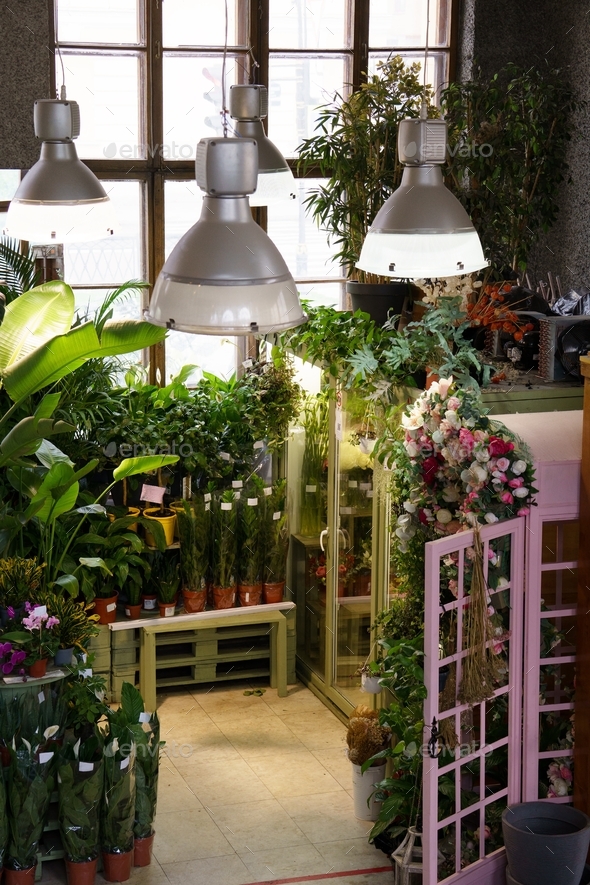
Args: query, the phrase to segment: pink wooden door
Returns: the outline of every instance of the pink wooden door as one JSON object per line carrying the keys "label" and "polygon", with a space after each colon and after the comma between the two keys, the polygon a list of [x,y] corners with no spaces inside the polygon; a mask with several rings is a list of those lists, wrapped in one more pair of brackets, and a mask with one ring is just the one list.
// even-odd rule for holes
{"label": "pink wooden door", "polygon": [[[432,758],[428,750],[424,752],[423,809],[424,857],[424,885],[434,885],[438,882],[486,885],[504,885],[505,852],[501,845],[501,814],[506,805],[520,801],[521,777],[521,749],[524,547],[525,518],[519,518],[487,526],[481,530],[486,580],[490,583],[490,599],[494,609],[493,619],[503,640],[498,646],[504,672],[492,699],[471,707],[458,701],[457,694],[461,682],[463,662],[468,653],[464,635],[465,612],[469,604],[470,558],[473,552],[473,532],[466,532],[426,544],[425,599],[425,681],[428,693],[424,706],[425,747],[432,736],[431,726],[454,731],[459,743],[452,751],[446,751],[438,758]],[[451,671],[443,688],[441,673],[448,667]],[[450,634],[451,640],[441,647],[441,638]]]}

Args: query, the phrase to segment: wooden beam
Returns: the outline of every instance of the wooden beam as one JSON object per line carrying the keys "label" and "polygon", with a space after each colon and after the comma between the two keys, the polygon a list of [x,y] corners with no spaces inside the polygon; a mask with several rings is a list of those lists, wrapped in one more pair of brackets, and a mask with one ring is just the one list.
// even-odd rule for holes
{"label": "wooden beam", "polygon": [[586,813],[590,813],[590,357],[581,357],[581,370],[584,377],[584,405],[579,525],[580,525],[578,566],[578,594],[577,617],[575,717],[574,780],[574,806]]}

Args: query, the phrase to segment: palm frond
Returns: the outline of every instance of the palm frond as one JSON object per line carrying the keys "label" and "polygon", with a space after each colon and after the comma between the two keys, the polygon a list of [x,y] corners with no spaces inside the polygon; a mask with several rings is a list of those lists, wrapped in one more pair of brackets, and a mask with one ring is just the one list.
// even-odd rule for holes
{"label": "palm frond", "polygon": [[99,337],[101,336],[105,323],[111,319],[113,315],[113,308],[116,302],[130,297],[135,293],[149,286],[149,283],[137,280],[130,280],[120,286],[107,294],[101,305],[96,312],[94,321]]}
{"label": "palm frond", "polygon": [[39,281],[40,273],[36,268],[32,250],[30,249],[25,253],[21,252],[19,240],[4,237],[0,239],[0,291],[5,295],[7,304],[24,292],[34,288]]}

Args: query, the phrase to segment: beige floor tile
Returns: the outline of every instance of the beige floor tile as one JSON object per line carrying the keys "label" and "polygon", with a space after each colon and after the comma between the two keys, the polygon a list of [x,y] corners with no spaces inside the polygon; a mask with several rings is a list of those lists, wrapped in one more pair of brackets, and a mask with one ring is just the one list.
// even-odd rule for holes
{"label": "beige floor tile", "polygon": [[247,851],[251,852],[264,851],[271,842],[273,848],[285,848],[290,850],[293,846],[310,845],[309,841],[275,798],[266,801],[250,802],[221,806],[208,806],[207,810],[226,838],[237,852]]}
{"label": "beige floor tile", "polygon": [[160,769],[158,785],[158,801],[157,808],[158,816],[168,813],[178,812],[180,808],[184,810],[197,810],[203,807],[184,779],[172,764],[167,760],[163,760]]}
{"label": "beige floor tile", "polygon": [[348,759],[346,753],[346,746],[336,750],[332,749],[326,750],[313,750],[313,755],[326,769],[345,790],[352,790],[352,773],[351,764]]}
{"label": "beige floor tile", "polygon": [[229,688],[222,684],[211,687],[196,688],[191,691],[192,698],[197,701],[207,713],[230,711],[239,712],[251,710],[254,714],[262,707],[266,693],[272,690],[265,688],[265,694],[261,697],[250,695],[244,695],[244,691],[259,687],[245,682],[240,682],[237,686]]}
{"label": "beige floor tile", "polygon": [[321,796],[306,796],[279,798],[280,804],[313,843],[330,842],[366,838],[372,826],[370,822],[357,820],[354,816],[352,798],[344,789],[339,792],[325,794]]}
{"label": "beige floor tile", "polygon": [[322,711],[291,714],[281,717],[281,721],[292,730],[295,735],[308,749],[315,750],[333,749],[338,750],[344,748],[346,730],[344,725],[328,710],[324,708]]}
{"label": "beige floor tile", "polygon": [[301,753],[265,755],[248,760],[251,767],[269,789],[275,797],[286,797],[335,792],[342,788],[339,784],[317,760],[310,751]]}
{"label": "beige floor tile", "polygon": [[182,773],[188,768],[196,764],[202,764],[206,762],[216,762],[242,759],[239,753],[227,738],[217,729],[205,730],[198,735],[194,735],[192,740],[179,740],[169,735],[167,745],[163,751],[171,764]]}
{"label": "beige floor tile", "polygon": [[264,695],[264,701],[277,715],[282,716],[298,712],[312,712],[321,711],[326,709],[320,700],[310,691],[299,683],[288,688],[288,693],[287,697],[278,697],[275,690]]}
{"label": "beige floor tile", "polygon": [[165,864],[162,868],[168,878],[170,885],[195,885],[195,883],[203,883],[203,885],[242,885],[252,882],[252,877],[247,867],[239,857],[235,855],[195,860],[189,862]]}
{"label": "beige floor tile", "polygon": [[188,811],[179,811],[162,815],[158,820],[153,852],[158,864],[165,864],[233,854],[233,850],[230,844],[206,811],[204,810]]}
{"label": "beige floor tile", "polygon": [[218,721],[217,725],[224,735],[240,753],[245,758],[255,758],[259,756],[279,752],[285,755],[297,752],[305,751],[305,747],[293,732],[280,719],[270,712],[267,716],[253,718],[239,715],[223,721]]}
{"label": "beige floor tile", "polygon": [[354,870],[376,868],[386,866],[389,862],[385,854],[371,845],[365,837],[320,843],[316,843],[316,847],[331,867],[332,863],[335,870],[341,871],[349,869]]}
{"label": "beige floor tile", "polygon": [[313,845],[308,843],[288,848],[280,848],[270,847],[262,851],[252,852],[245,849],[237,852],[248,868],[254,882],[293,877],[320,874],[329,871],[325,860]]}
{"label": "beige floor tile", "polygon": [[187,784],[194,792],[203,805],[208,807],[247,802],[255,802],[274,798],[272,794],[244,760],[240,758],[213,762],[207,762],[189,767],[182,772]]}

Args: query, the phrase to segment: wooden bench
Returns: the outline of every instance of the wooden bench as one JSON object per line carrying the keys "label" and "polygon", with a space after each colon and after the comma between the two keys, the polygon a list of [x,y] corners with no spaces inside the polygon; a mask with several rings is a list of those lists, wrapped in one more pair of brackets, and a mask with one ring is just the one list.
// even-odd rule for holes
{"label": "wooden bench", "polygon": [[146,709],[156,710],[156,638],[158,634],[182,631],[257,624],[269,624],[270,640],[270,686],[276,688],[280,697],[287,696],[287,614],[296,607],[291,601],[271,604],[179,615],[169,618],[155,618],[115,622],[110,625],[111,630],[116,631],[140,628],[140,654],[139,658],[140,686]]}

